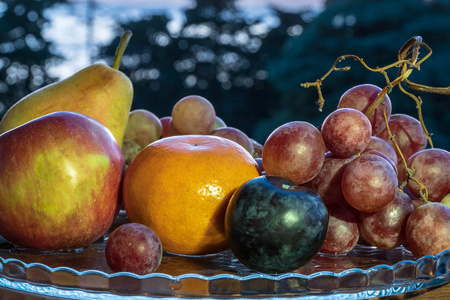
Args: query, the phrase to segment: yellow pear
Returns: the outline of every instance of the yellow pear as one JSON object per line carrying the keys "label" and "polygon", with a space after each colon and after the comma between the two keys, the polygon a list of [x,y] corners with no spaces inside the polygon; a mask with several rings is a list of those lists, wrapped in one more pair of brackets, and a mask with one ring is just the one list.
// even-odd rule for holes
{"label": "yellow pear", "polygon": [[18,101],[6,112],[0,124],[0,134],[41,116],[58,111],[70,111],[84,114],[100,122],[109,129],[121,147],[131,107],[133,96],[133,88],[131,80],[118,69],[125,48],[131,36],[131,31],[126,31],[123,35],[120,43],[117,49],[113,67],[102,64],[93,64],[79,71],[66,79],[46,86],[26,96]]}

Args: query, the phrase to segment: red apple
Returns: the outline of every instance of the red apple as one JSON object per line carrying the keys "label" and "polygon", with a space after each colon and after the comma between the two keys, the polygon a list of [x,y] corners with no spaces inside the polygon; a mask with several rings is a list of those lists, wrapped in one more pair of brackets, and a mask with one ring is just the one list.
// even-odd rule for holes
{"label": "red apple", "polygon": [[70,112],[55,112],[33,120],[0,135],[0,212],[0,234],[12,243],[20,246],[45,250],[70,250],[86,246],[101,237],[113,223],[121,204],[120,197],[121,184],[124,168],[124,159],[118,144],[109,130],[99,122],[82,114]]}

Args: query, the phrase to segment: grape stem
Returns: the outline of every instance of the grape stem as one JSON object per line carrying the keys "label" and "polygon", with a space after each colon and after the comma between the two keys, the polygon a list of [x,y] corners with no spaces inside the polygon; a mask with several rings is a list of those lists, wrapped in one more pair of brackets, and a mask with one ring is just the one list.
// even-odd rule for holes
{"label": "grape stem", "polygon": [[[388,125],[389,121],[386,114],[385,108],[384,97],[394,89],[397,85],[401,92],[408,96],[415,102],[418,113],[418,117],[424,133],[427,138],[431,148],[434,148],[433,143],[431,138],[432,134],[428,132],[423,119],[421,106],[422,102],[421,98],[405,90],[403,83],[409,88],[416,91],[441,94],[450,95],[450,87],[432,87],[411,82],[408,78],[415,69],[420,70],[420,65],[431,56],[432,50],[427,44],[422,41],[422,37],[418,36],[414,36],[405,43],[400,49],[398,53],[398,61],[383,67],[372,68],[367,65],[362,58],[352,54],[340,56],[325,75],[313,82],[300,83],[302,87],[307,88],[314,86],[317,88],[319,98],[316,102],[319,106],[318,110],[322,111],[325,101],[322,94],[321,87],[323,81],[334,71],[346,71],[350,70],[350,66],[340,67],[336,67],[340,62],[346,59],[351,58],[358,62],[369,71],[381,73],[384,77],[386,81],[386,85],[379,93],[374,101],[369,107],[365,113],[368,118],[371,115],[378,105],[382,104],[383,108],[384,117],[389,136],[396,150],[399,155],[407,173],[407,179],[400,187],[402,190],[409,180],[416,182],[420,186],[419,196],[426,204],[428,201],[428,193],[426,187],[414,177],[414,170],[408,168],[406,162],[405,158]],[[392,82],[385,71],[398,66],[399,70],[397,77]],[[420,48],[423,47],[427,50],[427,54],[419,60]]]}

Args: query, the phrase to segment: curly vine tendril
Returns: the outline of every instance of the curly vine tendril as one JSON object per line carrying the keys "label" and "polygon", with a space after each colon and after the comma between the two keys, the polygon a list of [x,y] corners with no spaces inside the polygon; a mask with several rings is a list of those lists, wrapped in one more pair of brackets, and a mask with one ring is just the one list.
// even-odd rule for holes
{"label": "curly vine tendril", "polygon": [[[334,71],[346,71],[350,70],[350,66],[336,67],[339,63],[347,59],[351,58],[360,63],[369,71],[380,73],[384,76],[387,85],[381,90],[374,101],[369,107],[365,113],[368,118],[379,104],[382,104],[386,127],[390,138],[397,152],[400,156],[401,162],[405,168],[407,174],[407,178],[399,188],[402,190],[405,185],[411,180],[417,183],[420,187],[419,194],[420,199],[426,203],[428,202],[428,193],[426,187],[414,177],[414,170],[408,168],[404,156],[389,127],[388,120],[383,99],[394,87],[398,87],[400,91],[409,97],[415,102],[418,113],[418,117],[424,133],[426,136],[431,147],[433,149],[432,135],[428,131],[423,120],[421,104],[422,104],[422,99],[412,93],[405,90],[403,84],[412,90],[423,92],[450,95],[450,87],[432,87],[411,82],[408,78],[414,70],[420,70],[420,65],[431,56],[432,50],[427,44],[422,41],[422,37],[418,36],[414,36],[405,43],[400,49],[398,53],[398,61],[383,67],[372,68],[367,65],[362,58],[352,54],[340,56],[325,75],[313,82],[302,83],[301,86],[307,88],[314,86],[317,88],[319,98],[316,102],[319,106],[318,110],[322,111],[325,101],[322,94],[321,87],[323,81]],[[390,69],[395,67],[399,69],[398,75],[394,80],[390,80],[386,70]],[[427,52],[425,56],[419,59],[420,51],[421,47],[425,48]]]}

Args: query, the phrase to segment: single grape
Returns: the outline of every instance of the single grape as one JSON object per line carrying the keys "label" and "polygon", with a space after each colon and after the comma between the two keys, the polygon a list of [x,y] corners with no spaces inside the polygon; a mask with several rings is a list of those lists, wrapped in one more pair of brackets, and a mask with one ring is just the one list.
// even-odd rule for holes
{"label": "single grape", "polygon": [[225,124],[224,120],[216,115],[215,120],[213,127],[213,130],[224,127],[227,127],[226,122]]}
{"label": "single grape", "polygon": [[360,153],[369,145],[372,132],[371,124],[368,118],[361,112],[352,108],[341,108],[329,114],[324,121],[321,128],[321,132],[327,149],[337,155],[343,157],[350,157]]}
{"label": "single grape", "polygon": [[142,275],[154,272],[159,266],[161,262],[163,252],[161,242],[158,236],[148,227],[144,225],[136,223],[127,223],[116,228],[111,234],[107,240],[105,248],[105,256],[108,265],[113,272],[130,272]]}
{"label": "single grape", "polygon": [[367,152],[371,150],[377,150],[385,154],[386,155],[387,155],[396,165],[398,160],[397,155],[395,150],[389,143],[384,140],[380,138],[375,136],[371,136],[369,145],[368,145],[363,152]]}
{"label": "single grape", "polygon": [[169,131],[169,127],[172,117],[170,116],[165,116],[160,118],[160,121],[162,125],[162,129],[161,138],[167,137],[170,136]]}
{"label": "single grape", "polygon": [[412,199],[412,203],[414,208],[415,209],[420,206],[426,203],[422,200],[418,199]]}
{"label": "single grape", "polygon": [[[450,152],[442,149],[434,148],[430,149],[425,149],[415,153],[407,161],[408,168],[414,169],[414,173],[413,177],[423,184],[427,188],[429,201],[439,202],[448,194],[450,193]],[[412,180],[409,180],[407,186],[411,193],[417,197],[419,196],[419,185]]]}
{"label": "single grape", "polygon": [[252,143],[254,149],[253,156],[253,157],[257,158],[261,158],[262,156],[263,145],[257,141],[251,138],[250,139],[250,140]]}
{"label": "single grape", "polygon": [[406,237],[408,247],[416,258],[419,258],[426,255],[432,255],[434,256],[445,250],[450,249],[450,208],[441,203],[435,202],[429,202],[418,207],[410,214],[406,226]]}
{"label": "single grape", "polygon": [[200,96],[192,95],[180,99],[174,106],[172,110],[172,121],[175,128],[182,134],[209,134],[213,129],[214,124],[216,120],[216,114],[213,105],[206,99]]}
{"label": "single grape", "polygon": [[365,154],[356,158],[349,163],[344,171],[341,184],[344,197],[351,206],[360,211],[369,212],[376,212],[384,208],[394,199],[398,184],[397,175],[393,168],[387,160],[377,155],[371,154]]}
{"label": "single grape", "polygon": [[352,250],[356,245],[359,239],[360,235],[358,227],[357,218],[353,212],[348,208],[342,205],[327,206],[329,214],[328,231],[324,243],[319,252],[323,253],[336,255],[345,254]]}
{"label": "single grape", "polygon": [[[426,136],[423,131],[421,124],[418,120],[408,115],[404,114],[393,114],[390,118],[388,124],[392,134],[402,153],[406,161],[412,154],[417,152],[426,148],[428,140]],[[378,137],[386,141],[393,147],[394,147],[393,143],[389,137],[389,134],[386,127],[384,130],[377,134],[377,138]],[[397,154],[398,164],[401,160],[401,156]]]}
{"label": "single grape", "polygon": [[[413,204],[414,204],[414,200],[418,200],[423,203],[424,202],[410,192],[406,185],[402,187],[402,189],[404,193],[405,193],[413,200]],[[399,181],[399,186],[400,186],[404,183],[401,181]]]}
{"label": "single grape", "polygon": [[236,128],[232,127],[221,127],[217,129],[216,129],[211,132],[211,135],[222,137],[233,141],[239,144],[251,154],[253,155],[254,149],[253,144],[249,137],[242,131]]}
{"label": "single grape", "polygon": [[353,160],[354,156],[348,158],[344,158],[337,156],[331,152],[327,152],[321,169],[317,175],[313,179],[303,185],[314,190],[320,194],[323,200],[326,205],[332,205],[345,202],[341,187],[342,176],[347,164]]}
{"label": "single grape", "polygon": [[383,158],[390,163],[390,164],[397,174],[397,167],[396,162],[395,162],[389,157],[385,154],[377,150],[368,150],[370,151],[365,151],[361,154],[363,155],[368,154],[372,154],[377,155]]}
{"label": "single grape", "polygon": [[160,119],[162,124],[162,132],[161,137],[163,138],[172,136],[181,135],[181,133],[177,130],[173,124],[171,116],[165,116],[167,117],[163,117]]}
{"label": "single grape", "polygon": [[135,142],[142,148],[155,141],[161,138],[162,130],[162,124],[159,118],[152,112],[145,109],[135,109],[130,112],[126,128],[124,135],[124,139],[130,140]]}
{"label": "single grape", "polygon": [[[338,104],[338,108],[353,108],[365,113],[370,106],[375,100],[382,89],[380,87],[370,84],[362,84],[351,88],[342,95]],[[375,135],[386,127],[383,111],[383,106],[381,102],[369,117],[370,122],[372,125],[372,134]],[[387,118],[389,120],[391,113],[392,108],[390,99],[388,95],[386,94],[383,100],[384,101]]]}
{"label": "single grape", "polygon": [[405,228],[408,217],[414,208],[411,198],[407,194],[397,189],[394,199],[385,207],[379,211],[374,213],[359,212],[358,217],[358,223],[361,234],[366,242],[380,249],[392,249],[404,244],[406,241]]}
{"label": "single grape", "polygon": [[407,172],[406,170],[403,162],[399,163],[398,162],[397,168],[398,180],[401,182],[403,182],[407,180]]}
{"label": "single grape", "polygon": [[269,175],[274,175],[286,178],[300,185],[310,180],[316,176],[322,167],[325,156],[325,146],[322,136],[316,127],[309,123],[301,121],[294,121],[285,124],[275,129],[268,137],[264,145],[262,153],[262,159],[265,171]]}

